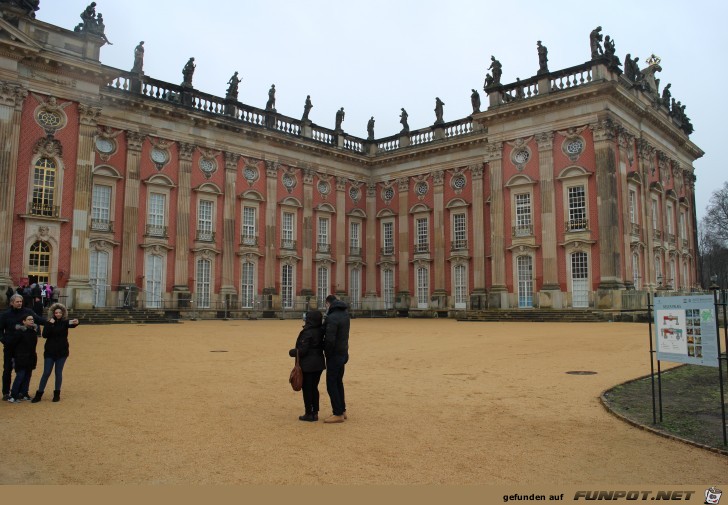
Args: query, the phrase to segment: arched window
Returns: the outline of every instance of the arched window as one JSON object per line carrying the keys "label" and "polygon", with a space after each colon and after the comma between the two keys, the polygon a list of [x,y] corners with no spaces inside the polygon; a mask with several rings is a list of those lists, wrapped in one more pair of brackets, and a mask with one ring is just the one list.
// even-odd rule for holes
{"label": "arched window", "polygon": [[40,241],[31,244],[29,258],[28,277],[36,282],[43,283],[48,283],[49,280],[51,253],[50,245],[46,242]]}
{"label": "arched window", "polygon": [[242,308],[254,308],[255,294],[255,264],[251,262],[247,261],[243,263],[241,273],[242,282],[241,289],[241,298]]}
{"label": "arched window", "polygon": [[325,301],[326,297],[330,294],[329,289],[329,267],[321,265],[317,269],[317,307],[321,308],[325,307]]}
{"label": "arched window", "polygon": [[589,306],[589,271],[588,256],[586,252],[578,251],[571,255],[572,292],[572,306],[575,308],[584,308]]}
{"label": "arched window", "polygon": [[635,290],[641,290],[641,280],[640,267],[639,254],[635,252],[632,256],[632,262],[633,278],[634,286]]}
{"label": "arched window", "polygon": [[459,264],[454,267],[453,273],[454,293],[454,307],[457,309],[465,309],[467,302],[467,270],[466,266],[462,264]]}
{"label": "arched window", "polygon": [[200,257],[196,262],[196,284],[197,306],[199,308],[210,308],[211,296],[211,261]]}
{"label": "arched window", "polygon": [[43,157],[38,160],[34,167],[32,198],[30,212],[30,214],[35,215],[54,217],[58,217],[58,210],[55,204],[56,166],[54,161],[48,158]]}
{"label": "arched window", "polygon": [[394,284],[394,270],[390,268],[385,268],[387,269],[382,270],[382,287],[384,302],[384,309],[390,309],[394,307],[394,295],[395,291]]}

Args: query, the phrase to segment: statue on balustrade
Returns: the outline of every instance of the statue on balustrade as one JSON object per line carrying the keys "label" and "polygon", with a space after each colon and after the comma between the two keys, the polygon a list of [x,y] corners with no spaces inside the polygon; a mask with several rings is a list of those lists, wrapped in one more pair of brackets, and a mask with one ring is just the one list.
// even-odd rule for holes
{"label": "statue on balustrade", "polygon": [[96,20],[96,2],[91,2],[80,15],[82,21],[81,30],[86,31],[91,31],[95,28]]}
{"label": "statue on balustrade", "polygon": [[193,76],[196,66],[194,63],[194,57],[191,57],[185,65],[182,70],[183,76],[183,81],[182,86],[188,87],[192,87],[192,80]]}
{"label": "statue on balustrade", "polygon": [[243,80],[238,77],[238,71],[235,71],[231,77],[228,82],[228,88],[226,94],[226,99],[234,100],[238,100],[238,93],[239,83]]}
{"label": "statue on balustrade", "polygon": [[474,89],[472,89],[471,100],[471,104],[473,109],[473,113],[477,113],[480,112],[481,101],[480,98],[479,93]]}
{"label": "statue on balustrade", "polygon": [[134,61],[133,66],[131,70],[132,73],[143,73],[143,68],[144,50],[145,52],[144,45],[144,41],[141,41],[136,47],[134,51]]}
{"label": "statue on balustrade", "polygon": [[502,68],[502,64],[493,56],[491,56],[491,64],[488,68],[488,70],[492,70],[492,85],[497,85],[501,84]]}
{"label": "statue on balustrade", "polygon": [[484,85],[484,89],[486,92],[488,88],[492,86],[493,86],[493,78],[491,74],[489,73],[487,73],[485,78]]}
{"label": "statue on balustrade", "polygon": [[516,78],[516,94],[515,98],[519,100],[525,98],[525,95],[523,87],[520,83],[520,78]]}
{"label": "statue on balustrade", "polygon": [[639,57],[631,58],[630,52],[625,56],[624,69],[624,76],[633,82],[638,83],[641,72],[638,65]]}
{"label": "statue on balustrade", "polygon": [[270,89],[269,88],[268,96],[268,100],[266,104],[265,110],[270,111],[275,111],[275,100],[276,102],[275,93],[276,93],[275,86],[273,83]]}
{"label": "statue on balustrade", "polygon": [[608,67],[613,70],[617,70],[621,63],[619,59],[616,55],[616,51],[614,41],[608,34],[604,40],[604,56],[608,62]]}
{"label": "statue on balustrade", "polygon": [[302,121],[309,121],[309,113],[310,111],[313,106],[310,97],[310,95],[307,95],[307,97],[305,101],[304,110],[302,118]]}
{"label": "statue on balustrade", "polygon": [[410,129],[409,130],[408,119],[408,114],[404,108],[401,108],[400,121],[403,127],[400,133],[405,134],[409,133]]}
{"label": "statue on balustrade", "polygon": [[342,107],[336,112],[335,121],[335,129],[337,132],[342,131],[342,127],[341,127],[343,120],[344,122],[345,115],[344,108]]}
{"label": "statue on balustrade", "polygon": [[367,140],[374,140],[374,129],[375,121],[373,115],[368,122],[367,125],[367,131],[368,135]]}
{"label": "statue on balustrade", "polygon": [[547,62],[548,62],[548,51],[546,47],[542,45],[540,39],[537,43],[537,49],[539,61],[539,69],[537,75],[545,74],[549,73]]}
{"label": "statue on balustrade", "polygon": [[101,13],[98,13],[96,20],[96,25],[95,29],[92,33],[100,37],[109,45],[113,45],[108,39],[105,34],[105,24]]}
{"label": "statue on balustrade", "polygon": [[671,93],[670,89],[671,87],[671,83],[668,83],[663,90],[661,98],[662,105],[666,107],[669,111],[670,110],[671,98]]}
{"label": "statue on balustrade", "polygon": [[436,116],[436,120],[434,124],[436,125],[445,123],[444,122],[443,117],[444,109],[443,111],[444,102],[443,102],[438,98],[440,97],[436,97],[436,103],[434,111]]}
{"label": "statue on balustrade", "polygon": [[603,27],[599,26],[590,32],[590,40],[591,58],[596,59],[603,55],[603,50],[601,44],[603,37],[601,33],[602,28]]}

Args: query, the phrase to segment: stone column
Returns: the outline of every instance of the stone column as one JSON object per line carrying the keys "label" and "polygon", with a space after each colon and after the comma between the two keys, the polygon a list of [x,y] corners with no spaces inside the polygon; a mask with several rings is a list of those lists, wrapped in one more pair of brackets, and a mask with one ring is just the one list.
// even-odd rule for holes
{"label": "stone column", "polygon": [[473,235],[471,239],[472,245],[473,290],[471,294],[470,307],[473,310],[481,310],[487,308],[486,274],[485,259],[485,242],[487,238],[484,232],[485,228],[484,217],[485,213],[483,175],[483,164],[476,164],[469,167],[472,177],[472,211]]}
{"label": "stone column", "polygon": [[139,220],[140,175],[141,153],[145,136],[139,133],[128,131],[126,135],[126,146],[127,150],[123,216],[123,223],[121,251],[121,282],[120,291],[128,291],[130,296],[126,297],[124,293],[119,296],[126,301],[125,306],[135,306],[139,286],[136,285],[137,268],[136,261],[139,244],[138,240],[139,226],[143,226],[143,220]]}
{"label": "stone column", "polygon": [[649,180],[652,170],[653,165],[652,157],[655,149],[642,139],[637,140],[638,166],[642,180],[642,195],[643,203],[642,207],[643,211],[642,216],[645,229],[644,234],[646,247],[641,258],[645,266],[643,274],[643,289],[650,290],[656,288],[655,276],[654,253],[655,242],[654,231],[659,224],[653,221],[652,212],[652,200],[649,185]]}
{"label": "stone column", "polygon": [[192,159],[196,146],[188,143],[180,142],[178,146],[179,164],[177,197],[175,252],[175,261],[173,295],[173,299],[178,307],[188,307],[191,299],[191,294],[189,284],[190,232],[191,221],[190,210],[191,184]]}
{"label": "stone column", "polygon": [[277,194],[278,172],[278,164],[271,162],[265,162],[266,166],[266,204],[265,227],[265,258],[263,295],[265,300],[264,309],[273,309],[273,299],[277,293],[276,288],[276,252],[279,244],[277,244],[278,237],[277,232]]}
{"label": "stone column", "polygon": [[313,267],[313,251],[316,243],[314,229],[315,231],[313,211],[313,194],[314,188],[313,184],[315,171],[309,168],[303,168],[303,210],[302,233],[302,282],[300,295],[309,299],[314,298],[313,283],[314,268]]}
{"label": "stone column", "polygon": [[491,215],[491,252],[492,286],[489,295],[489,306],[496,308],[508,308],[508,296],[506,284],[505,247],[504,199],[502,165],[502,152],[503,146],[502,141],[487,145],[486,158],[489,164],[491,195],[490,211]]}
{"label": "stone column", "polygon": [[558,278],[557,240],[556,235],[557,226],[556,215],[556,203],[554,185],[553,150],[553,132],[542,132],[535,136],[538,145],[539,155],[539,173],[541,205],[541,239],[543,283],[539,295],[541,308],[563,308],[563,301]]}
{"label": "stone column", "polygon": [[237,167],[240,154],[225,152],[225,184],[223,198],[223,206],[222,277],[221,294],[229,307],[237,306],[237,291],[234,272],[236,257],[236,245],[235,241],[236,227],[236,191]]}
{"label": "stone column", "polygon": [[336,207],[337,211],[336,216],[336,278],[335,289],[337,296],[347,296],[346,285],[346,258],[348,254],[347,245],[346,212],[346,187],[347,179],[344,177],[336,177]]}
{"label": "stone column", "polygon": [[397,242],[399,274],[399,290],[396,295],[395,304],[395,309],[410,309],[411,294],[409,290],[410,282],[410,249],[412,246],[410,242],[409,225],[409,177],[403,177],[397,180],[398,184],[399,203],[398,220],[398,238]]}
{"label": "stone column", "polygon": [[619,216],[617,174],[617,165],[615,149],[616,128],[610,119],[603,119],[589,127],[593,130],[596,166],[596,199],[589,199],[597,204],[599,232],[598,236],[600,259],[600,281],[597,294],[598,298],[597,308],[618,306],[618,295],[616,291],[624,289],[622,266],[622,255],[619,243]]}
{"label": "stone column", "polygon": [[80,122],[76,172],[75,177],[71,248],[71,262],[69,282],[67,286],[74,308],[93,308],[93,293],[89,283],[90,251],[89,247],[91,199],[93,172],[95,158],[94,139],[97,127],[97,119],[101,111],[99,107],[78,104]]}
{"label": "stone column", "polygon": [[[27,90],[19,85],[0,82],[0,237],[4,237],[0,242],[0,285],[3,295],[8,286],[15,287],[10,276],[11,241],[14,211],[16,180],[18,164],[19,141],[22,111],[24,100],[27,95]],[[24,254],[20,250],[17,254]]]}
{"label": "stone column", "polygon": [[627,289],[634,289],[634,275],[631,258],[632,240],[632,224],[630,220],[630,192],[627,177],[628,148],[631,146],[631,136],[621,129],[618,134],[619,158],[619,174],[618,179],[620,192],[623,196],[621,206],[623,231],[622,235],[623,247],[624,282]]}
{"label": "stone column", "polygon": [[379,309],[376,302],[377,298],[376,279],[378,269],[376,264],[377,252],[377,220],[376,191],[377,187],[376,183],[371,182],[366,185],[366,206],[367,218],[365,230],[366,264],[366,291],[364,297],[363,309]]}
{"label": "stone column", "polygon": [[446,277],[445,223],[444,186],[444,173],[441,169],[432,173],[433,183],[433,229],[434,261],[433,265],[434,273],[434,288],[432,296],[436,301],[433,308],[440,309],[445,309],[448,307],[447,292],[445,281]]}

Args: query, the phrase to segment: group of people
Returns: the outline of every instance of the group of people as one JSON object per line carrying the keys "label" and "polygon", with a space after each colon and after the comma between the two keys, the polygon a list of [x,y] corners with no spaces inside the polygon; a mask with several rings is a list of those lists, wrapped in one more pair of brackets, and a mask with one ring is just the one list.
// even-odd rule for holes
{"label": "group of people", "polygon": [[[55,369],[55,387],[52,401],[58,402],[60,397],[63,369],[69,354],[68,330],[79,325],[78,319],[69,320],[66,307],[58,302],[50,306],[48,320],[23,303],[23,296],[16,293],[9,297],[10,307],[0,314],[0,339],[3,345],[3,363],[2,386],[3,400],[13,403],[28,401],[35,403],[40,402],[51,374]],[[34,398],[30,397],[30,381],[38,360],[36,349],[39,335],[46,339],[44,349],[44,363],[43,372]],[[15,379],[11,380],[14,369]],[[39,326],[44,326],[41,334]]]}
{"label": "group of people", "polygon": [[296,348],[289,350],[289,356],[294,357],[298,354],[303,376],[302,390],[305,412],[298,420],[310,422],[318,421],[319,403],[319,395],[318,386],[323,370],[326,370],[326,385],[333,413],[324,419],[324,423],[341,423],[347,419],[345,395],[343,380],[346,365],[349,359],[348,346],[350,323],[350,317],[347,304],[330,294],[326,299],[327,311],[325,317],[318,310],[308,311],[304,314],[304,325],[296,341]]}
{"label": "group of people", "polygon": [[23,301],[23,306],[32,309],[38,314],[40,314],[53,303],[57,303],[60,295],[60,289],[47,283],[32,283],[19,286],[14,290],[9,286],[5,292],[9,307],[11,297],[15,294],[20,295]]}

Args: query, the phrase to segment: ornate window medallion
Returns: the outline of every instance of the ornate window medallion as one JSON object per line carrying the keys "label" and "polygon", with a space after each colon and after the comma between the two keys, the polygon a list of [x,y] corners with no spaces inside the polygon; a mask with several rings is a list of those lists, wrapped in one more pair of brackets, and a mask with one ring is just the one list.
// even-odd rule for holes
{"label": "ornate window medallion", "polygon": [[198,164],[200,169],[203,173],[206,178],[210,178],[212,174],[216,171],[217,165],[214,159],[205,157],[200,157]]}
{"label": "ornate window medallion", "polygon": [[526,148],[521,148],[519,149],[515,149],[512,153],[511,157],[513,162],[516,166],[518,170],[522,170],[530,159],[530,151]]}
{"label": "ornate window medallion", "polygon": [[466,185],[466,179],[464,175],[460,174],[453,176],[451,180],[451,185],[453,189],[457,192],[459,192],[463,190]]}
{"label": "ornate window medallion", "polygon": [[259,177],[259,173],[256,167],[248,165],[246,165],[243,171],[243,176],[248,182],[251,186]]}
{"label": "ornate window medallion", "polygon": [[282,178],[282,182],[284,187],[290,192],[296,185],[296,178],[292,175],[288,173],[285,173]]}
{"label": "ornate window medallion", "polygon": [[394,190],[392,187],[388,187],[382,190],[382,199],[386,202],[390,202],[394,197]]}
{"label": "ornate window medallion", "polygon": [[113,154],[116,150],[116,142],[110,138],[104,137],[97,137],[95,141],[95,147],[103,160],[108,160],[111,154]]}
{"label": "ornate window medallion", "polygon": [[168,162],[169,158],[169,154],[167,150],[157,147],[153,147],[150,154],[150,157],[153,162],[158,170],[161,170],[166,163]]}
{"label": "ornate window medallion", "polygon": [[580,137],[572,137],[566,139],[562,145],[562,149],[565,155],[572,161],[576,161],[580,155],[584,151],[585,145],[584,140]]}
{"label": "ornate window medallion", "polygon": [[42,110],[38,113],[37,120],[40,125],[45,128],[50,128],[54,130],[59,128],[63,124],[63,119],[59,113],[52,111],[46,110]]}
{"label": "ornate window medallion", "polygon": [[324,181],[319,181],[317,187],[318,190],[320,194],[325,196],[329,194],[331,189],[330,185],[328,182]]}
{"label": "ornate window medallion", "polygon": [[429,188],[427,183],[423,181],[416,183],[415,187],[415,191],[418,196],[420,199],[426,195],[428,191]]}
{"label": "ornate window medallion", "polygon": [[351,187],[349,191],[349,195],[352,200],[356,202],[360,199],[361,193],[358,187]]}

